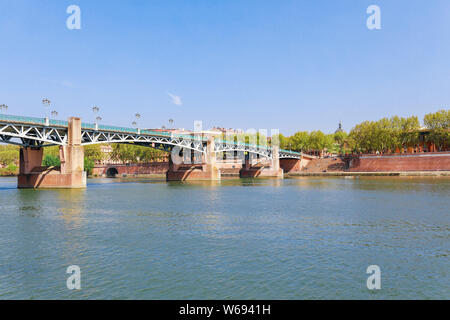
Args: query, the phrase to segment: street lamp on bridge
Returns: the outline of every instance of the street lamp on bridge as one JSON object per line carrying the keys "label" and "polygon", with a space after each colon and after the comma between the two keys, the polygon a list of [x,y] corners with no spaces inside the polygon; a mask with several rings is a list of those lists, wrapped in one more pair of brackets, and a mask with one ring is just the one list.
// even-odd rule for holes
{"label": "street lamp on bridge", "polygon": [[135,114],[136,121],[134,121],[133,120],[132,125],[137,128],[138,134],[140,133],[140,129],[138,127],[138,122],[137,122],[141,117],[142,116],[138,113]]}
{"label": "street lamp on bridge", "polygon": [[102,121],[102,117],[98,116],[96,117],[95,130],[98,130],[98,126],[100,121]]}
{"label": "street lamp on bridge", "polygon": [[99,108],[98,106],[94,106],[93,105],[92,110],[94,113],[94,114],[98,113],[100,109]]}
{"label": "street lamp on bridge", "polygon": [[6,112],[8,108],[8,105],[4,104],[2,104],[0,105],[0,109],[3,113],[3,110]]}
{"label": "street lamp on bridge", "polygon": [[49,126],[49,120],[48,111],[51,104],[51,101],[49,99],[45,98],[43,98],[42,101],[43,107],[44,105],[45,113],[45,125]]}
{"label": "street lamp on bridge", "polygon": [[[103,119],[99,116],[98,115],[95,119],[95,130],[98,130],[98,123]],[[98,113],[100,109],[98,106],[94,105],[92,108],[92,112],[95,114],[93,115],[98,114]]]}

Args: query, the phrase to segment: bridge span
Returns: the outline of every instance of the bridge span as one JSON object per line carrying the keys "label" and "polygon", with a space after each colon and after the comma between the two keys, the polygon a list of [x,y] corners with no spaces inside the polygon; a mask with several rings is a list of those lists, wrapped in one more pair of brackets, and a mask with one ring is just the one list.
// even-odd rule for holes
{"label": "bridge span", "polygon": [[[260,145],[236,139],[232,141],[209,135],[194,132],[187,134],[180,134],[132,128],[86,123],[82,123],[80,118],[72,117],[67,121],[10,115],[0,115],[0,142],[21,146],[20,155],[20,170],[18,186],[23,188],[54,187],[82,188],[86,186],[86,174],[84,170],[84,151],[83,146],[104,143],[129,143],[158,149],[171,152],[177,161],[171,161],[167,176],[167,180],[217,180],[221,178],[216,159],[216,154],[221,153],[231,156],[242,155],[245,159],[245,167],[249,176],[267,176],[282,177],[283,173],[279,163],[280,159],[288,159],[300,161],[305,157],[311,156],[292,151],[279,149],[278,146]],[[43,148],[50,146],[60,146],[61,169],[41,167],[43,152]],[[256,169],[252,167],[254,163],[259,164]]]}

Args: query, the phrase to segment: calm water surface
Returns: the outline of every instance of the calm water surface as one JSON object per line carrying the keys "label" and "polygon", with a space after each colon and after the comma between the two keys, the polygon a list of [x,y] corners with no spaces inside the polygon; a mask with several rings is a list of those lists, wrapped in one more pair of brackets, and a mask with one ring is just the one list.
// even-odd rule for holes
{"label": "calm water surface", "polygon": [[[15,178],[0,178],[0,299],[214,299],[334,299],[427,298],[450,299],[450,213],[450,179],[366,178],[355,179],[333,178],[316,178],[273,180],[226,180],[219,183],[169,183],[149,180],[123,181],[112,179],[89,180],[87,190],[17,190]],[[376,292],[366,289],[366,268],[373,264],[380,265],[382,274],[382,289]],[[81,269],[81,291],[71,291],[66,288],[66,267],[77,264]]]}

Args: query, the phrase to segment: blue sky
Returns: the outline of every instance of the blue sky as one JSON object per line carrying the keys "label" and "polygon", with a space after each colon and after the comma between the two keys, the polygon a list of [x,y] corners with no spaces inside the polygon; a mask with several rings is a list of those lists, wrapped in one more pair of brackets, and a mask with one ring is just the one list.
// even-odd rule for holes
{"label": "blue sky", "polygon": [[[92,122],[95,117],[90,108],[98,104],[104,124],[130,126],[136,111],[142,115],[140,127],[167,127],[169,118],[174,119],[176,127],[193,128],[193,120],[202,120],[205,127],[217,126],[240,128],[276,128],[287,135],[299,130],[334,131],[340,119],[347,131],[358,122],[394,115],[422,117],[426,113],[450,107],[450,0],[401,0],[389,1],[375,0],[259,1],[247,0],[131,1],[79,0],[0,0],[0,103],[8,103],[10,114],[44,116],[41,98],[48,97],[62,120],[74,114]],[[366,26],[366,9],[371,3],[381,7],[381,30],[368,30]],[[76,3],[81,9],[81,30],[66,29],[66,7]]]}

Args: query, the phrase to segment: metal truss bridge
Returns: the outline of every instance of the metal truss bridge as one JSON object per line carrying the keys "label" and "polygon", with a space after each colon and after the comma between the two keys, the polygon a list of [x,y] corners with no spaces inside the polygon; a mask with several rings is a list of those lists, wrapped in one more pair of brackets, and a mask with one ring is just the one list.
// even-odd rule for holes
{"label": "metal truss bridge", "polygon": [[[81,128],[81,145],[87,145],[105,143],[127,143],[162,149],[166,151],[170,151],[176,147],[183,149],[188,149],[206,154],[207,148],[208,137],[200,134],[180,134],[132,128],[82,123]],[[46,118],[41,118],[7,115],[0,115],[0,142],[22,146],[35,148],[58,145],[61,146],[66,146],[68,141],[68,121],[54,120]],[[268,158],[272,158],[272,147],[253,144],[240,141],[230,141],[215,139],[214,152],[246,152],[259,155]],[[279,158],[301,159],[303,153],[279,149]]]}

